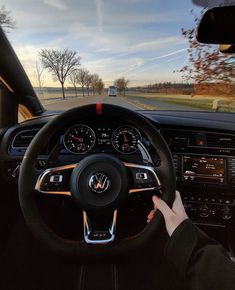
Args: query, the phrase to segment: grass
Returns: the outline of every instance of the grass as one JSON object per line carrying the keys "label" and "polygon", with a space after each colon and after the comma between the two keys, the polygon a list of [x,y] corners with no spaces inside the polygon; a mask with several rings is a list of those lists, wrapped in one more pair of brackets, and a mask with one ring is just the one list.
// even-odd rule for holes
{"label": "grass", "polygon": [[170,103],[182,105],[188,106],[196,108],[205,109],[203,110],[211,111],[212,109],[212,101],[200,102],[199,101],[197,102],[193,100],[184,100],[172,99],[168,100],[170,99],[166,100],[166,103]]}
{"label": "grass", "polygon": [[[212,111],[213,102],[214,100],[220,98],[219,111],[226,112],[234,112],[235,110],[235,100],[229,98],[218,96],[202,96],[200,95],[192,97],[189,95],[178,95],[174,94],[174,95],[148,93],[129,93],[128,98],[131,102],[132,101],[140,106],[146,101],[146,99],[153,101],[160,101],[166,103],[174,104],[179,105],[186,106],[194,108],[202,109],[208,111]],[[157,109],[157,104],[156,106],[152,105],[150,105],[151,109]]]}

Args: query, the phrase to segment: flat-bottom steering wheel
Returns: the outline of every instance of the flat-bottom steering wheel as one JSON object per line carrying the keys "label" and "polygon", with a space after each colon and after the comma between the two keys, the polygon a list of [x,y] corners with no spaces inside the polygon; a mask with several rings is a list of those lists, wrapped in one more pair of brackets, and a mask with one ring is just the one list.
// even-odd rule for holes
{"label": "flat-bottom steering wheel", "polygon": [[[162,198],[171,206],[175,196],[175,174],[171,154],[167,145],[158,130],[144,117],[138,113],[118,106],[106,104],[92,104],[82,107],[74,108],[59,115],[45,125],[38,133],[30,144],[23,159],[19,177],[19,196],[21,208],[26,222],[35,236],[51,249],[66,256],[89,257],[99,257],[116,256],[144,245],[158,230],[163,220],[161,213],[157,212],[152,222],[143,229],[139,234],[122,239],[115,239],[116,230],[116,223],[118,216],[118,209],[125,205],[125,201],[130,193],[152,191],[161,188]],[[145,134],[156,151],[160,159],[160,164],[136,164],[123,162],[113,155],[101,153],[89,155],[77,163],[43,170],[37,170],[36,163],[41,150],[48,142],[48,137],[77,123],[82,119],[90,119],[97,120],[103,116],[110,119],[115,118],[131,123]],[[83,211],[84,240],[80,241],[73,241],[61,237],[46,224],[41,216],[37,203],[37,194],[44,194],[72,196],[73,200]],[[110,218],[105,229],[101,231],[96,229],[89,216],[93,214],[98,218],[105,213]],[[61,183],[62,180],[67,182]]]}

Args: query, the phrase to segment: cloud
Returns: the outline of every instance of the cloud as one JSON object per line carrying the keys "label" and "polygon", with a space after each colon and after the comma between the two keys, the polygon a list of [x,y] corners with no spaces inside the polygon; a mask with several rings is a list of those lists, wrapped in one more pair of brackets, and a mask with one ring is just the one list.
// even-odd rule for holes
{"label": "cloud", "polygon": [[[169,53],[158,56],[153,58],[147,59],[141,59],[141,61],[136,62],[135,65],[131,65],[127,70],[122,73],[125,74],[128,72],[136,71],[138,73],[148,70],[156,66],[156,64],[151,65],[154,60],[158,60],[167,58],[170,56],[176,55],[181,53],[187,50],[187,48],[183,48]],[[176,59],[178,59],[178,57],[176,57],[172,59],[172,57],[170,60]],[[167,60],[165,61],[168,62],[170,61],[168,60]],[[142,67],[142,68],[140,71],[139,69]],[[145,66],[148,65],[147,67]]]}
{"label": "cloud", "polygon": [[176,61],[177,60],[183,57],[181,56],[183,55],[178,55],[180,56],[176,56],[166,60],[167,63],[170,62]]}
{"label": "cloud", "polygon": [[164,24],[175,23],[181,21],[181,23],[187,19],[182,18],[183,12],[161,12],[161,13],[149,11],[148,12],[144,11],[136,11],[136,10],[131,13],[125,13],[125,12],[121,15],[121,19],[119,14],[114,12],[106,15],[105,18],[106,18],[108,23],[111,24],[126,25],[126,24],[130,25],[149,24]]}
{"label": "cloud", "polygon": [[99,32],[102,32],[103,30],[103,0],[95,0],[96,9],[97,19],[97,23]]}
{"label": "cloud", "polygon": [[[31,45],[22,45],[20,46],[19,46],[15,49],[18,57],[20,60],[33,86],[39,86],[36,75],[36,62],[40,62],[38,58],[38,54],[39,48],[35,46]],[[46,81],[45,85],[53,86],[60,85],[59,82],[54,82],[50,73],[46,70],[43,71],[43,77],[44,75]]]}
{"label": "cloud", "polygon": [[66,5],[63,1],[64,0],[43,0],[44,3],[54,8],[61,10],[66,10],[69,8]]}
{"label": "cloud", "polygon": [[123,74],[124,76],[132,71],[136,70],[144,64],[144,60],[141,58],[137,59],[133,59],[133,63],[130,64],[126,71],[125,71],[121,73],[120,73],[118,77],[122,76]]}
{"label": "cloud", "polygon": [[150,61],[151,61],[164,58],[177,54],[183,52],[187,50],[189,48],[184,48],[182,49],[181,49],[171,52],[170,53],[155,57],[150,59]]}
{"label": "cloud", "polygon": [[145,50],[143,51],[150,50],[154,50],[166,47],[170,47],[168,46],[173,45],[184,44],[185,42],[186,41],[182,38],[178,36],[169,36],[165,37],[162,37],[155,40],[147,41],[138,43],[134,45],[129,49],[137,51]]}

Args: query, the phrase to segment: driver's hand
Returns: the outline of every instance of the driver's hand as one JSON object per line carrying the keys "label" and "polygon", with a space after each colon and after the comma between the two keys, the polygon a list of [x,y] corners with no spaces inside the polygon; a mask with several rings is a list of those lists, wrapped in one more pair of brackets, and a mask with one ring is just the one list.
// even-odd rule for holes
{"label": "driver's hand", "polygon": [[177,190],[176,192],[176,196],[173,205],[172,209],[160,198],[156,196],[153,196],[152,198],[154,205],[154,209],[149,213],[147,222],[149,223],[153,219],[155,212],[156,214],[157,209],[160,210],[164,217],[166,228],[169,235],[170,236],[171,236],[175,229],[186,219],[188,219],[188,217],[185,211],[181,198],[180,194]]}

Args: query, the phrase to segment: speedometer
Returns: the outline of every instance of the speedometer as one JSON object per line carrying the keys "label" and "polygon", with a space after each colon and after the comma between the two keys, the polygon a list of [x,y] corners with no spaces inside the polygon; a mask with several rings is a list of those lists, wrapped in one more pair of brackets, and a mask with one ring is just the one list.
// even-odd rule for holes
{"label": "speedometer", "polygon": [[112,144],[113,146],[118,152],[127,154],[130,153],[134,153],[138,148],[138,140],[141,140],[141,136],[138,130],[130,126],[122,126],[115,130],[112,136]]}
{"label": "speedometer", "polygon": [[66,149],[71,152],[77,154],[85,153],[92,149],[95,143],[95,134],[93,130],[89,127],[85,125],[76,125],[68,130],[65,134],[64,136],[64,140],[63,142]]}

